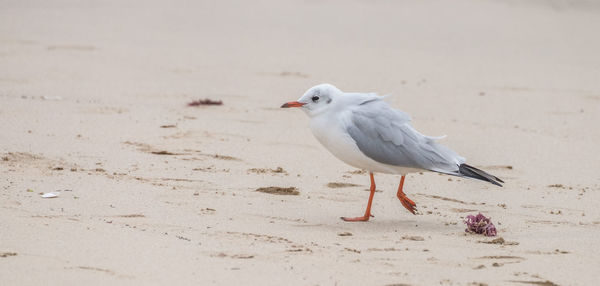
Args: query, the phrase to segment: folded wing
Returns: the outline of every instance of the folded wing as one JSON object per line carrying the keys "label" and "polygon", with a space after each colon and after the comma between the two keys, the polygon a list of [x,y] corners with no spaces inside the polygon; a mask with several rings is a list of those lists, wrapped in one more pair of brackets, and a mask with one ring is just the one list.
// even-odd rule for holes
{"label": "folded wing", "polygon": [[436,138],[422,135],[410,125],[410,118],[407,114],[392,108],[385,102],[379,99],[366,102],[353,108],[347,131],[355,141],[358,147],[365,155],[378,162],[390,165],[411,168],[416,168],[457,175],[459,171],[459,166],[466,161],[455,152],[435,142]]}

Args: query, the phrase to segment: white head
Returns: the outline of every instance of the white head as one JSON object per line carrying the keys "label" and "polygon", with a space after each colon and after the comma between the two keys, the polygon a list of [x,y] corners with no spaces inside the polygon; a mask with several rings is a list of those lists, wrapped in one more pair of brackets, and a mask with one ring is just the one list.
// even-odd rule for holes
{"label": "white head", "polygon": [[322,113],[331,108],[332,104],[337,98],[343,94],[343,92],[334,86],[330,84],[321,84],[313,87],[307,90],[301,98],[297,101],[287,102],[280,107],[284,108],[295,107],[300,107],[311,117],[315,116]]}

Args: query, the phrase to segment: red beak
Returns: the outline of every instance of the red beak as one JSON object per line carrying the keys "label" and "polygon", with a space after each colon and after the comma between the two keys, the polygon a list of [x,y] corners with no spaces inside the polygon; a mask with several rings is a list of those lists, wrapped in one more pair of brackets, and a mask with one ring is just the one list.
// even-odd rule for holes
{"label": "red beak", "polygon": [[299,107],[301,107],[307,103],[303,103],[296,101],[292,101],[290,102],[285,103],[280,107],[282,108]]}

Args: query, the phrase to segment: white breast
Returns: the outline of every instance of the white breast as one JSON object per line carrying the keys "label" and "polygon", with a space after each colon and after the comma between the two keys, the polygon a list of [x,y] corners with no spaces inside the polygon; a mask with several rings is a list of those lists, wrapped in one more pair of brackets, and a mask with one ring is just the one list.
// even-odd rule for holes
{"label": "white breast", "polygon": [[400,167],[385,164],[374,161],[361,152],[355,142],[347,132],[345,124],[349,118],[350,112],[340,112],[333,114],[324,114],[311,118],[310,124],[310,128],[313,134],[321,144],[327,148],[334,156],[346,163],[357,168],[375,172],[395,174],[405,174],[413,170],[406,170]]}

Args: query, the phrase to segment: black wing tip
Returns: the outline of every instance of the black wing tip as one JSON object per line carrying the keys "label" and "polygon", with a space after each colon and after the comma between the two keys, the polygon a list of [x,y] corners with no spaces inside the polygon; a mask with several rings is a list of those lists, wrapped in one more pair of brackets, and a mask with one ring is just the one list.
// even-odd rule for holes
{"label": "black wing tip", "polygon": [[499,183],[504,183],[504,181],[499,178],[484,171],[469,165],[463,163],[459,165],[459,173],[467,177],[477,179],[491,183],[500,187],[504,187]]}
{"label": "black wing tip", "polygon": [[[504,186],[502,185],[496,181],[488,181],[491,183],[497,186],[502,187]],[[501,180],[500,182],[502,182]]]}

